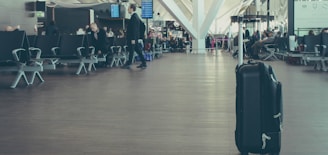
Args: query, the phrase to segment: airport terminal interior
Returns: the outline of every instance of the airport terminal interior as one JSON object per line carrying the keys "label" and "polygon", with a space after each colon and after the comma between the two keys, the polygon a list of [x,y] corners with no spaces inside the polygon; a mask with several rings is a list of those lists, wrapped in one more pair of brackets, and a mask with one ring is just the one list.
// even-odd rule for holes
{"label": "airport terminal interior", "polygon": [[[0,35],[0,155],[241,155],[235,143],[236,117],[236,66],[241,63],[262,62],[273,67],[277,80],[282,83],[282,101],[283,105],[280,155],[325,155],[328,151],[328,127],[325,120],[328,116],[326,110],[328,97],[326,89],[328,85],[327,67],[328,57],[326,50],[328,43],[328,25],[313,17],[325,11],[328,1],[272,0],[210,0],[205,2],[201,0],[38,0],[17,0],[17,2],[7,1],[0,4],[0,25],[4,28]],[[132,4],[139,6],[136,11],[146,26],[146,36],[142,49],[147,66],[140,68],[141,58],[135,55],[129,68],[124,67],[127,61],[129,53],[124,36],[130,17],[127,7]],[[113,30],[115,40],[107,36],[106,54],[95,54],[90,37],[84,26],[94,22],[101,28],[106,27]],[[259,41],[262,37],[274,35],[274,41],[263,45],[256,54],[253,44],[249,44],[253,38],[247,38],[245,29],[252,35],[261,30]],[[50,22],[55,22],[58,31],[56,35],[45,34]],[[44,56],[47,52],[53,53],[57,57]],[[300,18],[301,11],[310,13]],[[13,10],[21,10],[11,14],[4,14]],[[151,9],[151,14],[142,10]],[[60,47],[60,52],[51,48]],[[171,43],[174,38],[176,44]]]}

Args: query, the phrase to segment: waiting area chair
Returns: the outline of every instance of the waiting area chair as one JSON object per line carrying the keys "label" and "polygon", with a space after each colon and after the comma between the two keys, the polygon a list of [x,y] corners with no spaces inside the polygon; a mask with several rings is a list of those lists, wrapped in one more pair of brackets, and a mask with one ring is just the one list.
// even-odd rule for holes
{"label": "waiting area chair", "polygon": [[[24,31],[5,32],[1,31],[0,34],[0,46],[1,50],[0,55],[0,72],[13,72],[17,75],[16,76],[10,87],[12,88],[16,88],[16,87],[22,77],[27,86],[28,85],[33,84],[35,77],[39,77],[38,78],[41,82],[45,82],[40,73],[40,72],[44,71],[43,70],[42,64],[36,61],[32,61],[30,56],[29,47],[29,43],[26,35]],[[31,76],[30,82],[26,76],[26,72],[28,72],[32,73],[32,78]]]}
{"label": "waiting area chair", "polygon": [[121,66],[125,64],[127,60],[127,56],[125,52],[122,52],[122,47],[120,46],[113,46],[112,45],[111,50],[113,53],[112,60],[110,66],[113,67],[114,65],[118,67],[119,66]]}

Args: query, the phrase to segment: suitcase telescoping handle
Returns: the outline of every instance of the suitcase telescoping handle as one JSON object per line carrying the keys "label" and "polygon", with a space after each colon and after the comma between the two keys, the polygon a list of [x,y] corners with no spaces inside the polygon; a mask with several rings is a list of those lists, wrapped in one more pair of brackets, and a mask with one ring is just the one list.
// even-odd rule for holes
{"label": "suitcase telescoping handle", "polygon": [[239,28],[238,35],[238,66],[241,66],[243,63],[243,54],[244,56],[243,49],[243,16],[239,16],[238,19]]}
{"label": "suitcase telescoping handle", "polygon": [[[277,102],[281,102],[282,96],[280,95],[282,95],[281,84],[277,79],[275,75],[274,71],[272,67],[269,67],[269,73],[272,80],[273,81],[277,84],[277,87],[281,87],[276,89],[281,91],[277,92],[276,91],[277,98]],[[277,109],[274,109],[275,111],[273,118],[275,119],[279,119],[280,125],[280,129],[282,132],[282,110],[281,108],[283,107],[281,107]],[[282,104],[280,104],[282,103],[278,104],[282,106]]]}

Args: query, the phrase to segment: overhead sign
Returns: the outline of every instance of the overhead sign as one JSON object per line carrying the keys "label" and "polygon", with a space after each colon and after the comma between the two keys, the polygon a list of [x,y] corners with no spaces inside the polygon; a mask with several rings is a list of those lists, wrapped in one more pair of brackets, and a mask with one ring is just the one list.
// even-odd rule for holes
{"label": "overhead sign", "polygon": [[141,5],[142,12],[141,17],[144,18],[153,18],[153,0],[142,0]]}

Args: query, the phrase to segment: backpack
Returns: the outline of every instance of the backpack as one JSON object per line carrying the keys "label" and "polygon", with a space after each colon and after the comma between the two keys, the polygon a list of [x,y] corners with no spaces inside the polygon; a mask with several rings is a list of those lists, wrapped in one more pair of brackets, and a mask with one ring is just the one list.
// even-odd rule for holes
{"label": "backpack", "polygon": [[139,29],[140,27],[139,33],[140,37],[139,35],[139,39],[144,39],[144,35],[145,33],[146,27],[145,23],[141,20],[140,21],[140,25]]}

